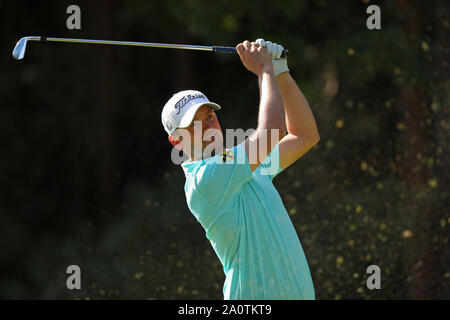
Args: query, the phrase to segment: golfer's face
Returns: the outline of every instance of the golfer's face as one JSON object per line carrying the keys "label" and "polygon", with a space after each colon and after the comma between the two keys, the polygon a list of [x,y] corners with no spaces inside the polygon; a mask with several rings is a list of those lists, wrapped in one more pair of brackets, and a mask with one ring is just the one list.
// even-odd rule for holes
{"label": "golfer's face", "polygon": [[[195,116],[193,120],[190,125],[186,129],[189,131],[191,139],[191,146],[194,147],[194,139],[197,139],[197,141],[201,141],[201,150],[195,145],[196,153],[201,152],[210,144],[216,140],[216,136],[218,135],[222,137],[221,127],[214,111],[210,106],[204,105],[197,111]],[[197,137],[193,136],[197,135]]]}

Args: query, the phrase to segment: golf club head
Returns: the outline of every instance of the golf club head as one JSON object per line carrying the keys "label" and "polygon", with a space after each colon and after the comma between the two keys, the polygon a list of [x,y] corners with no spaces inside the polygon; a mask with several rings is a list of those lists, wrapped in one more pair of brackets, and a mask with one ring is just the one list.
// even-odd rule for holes
{"label": "golf club head", "polygon": [[12,54],[14,59],[19,60],[23,59],[25,54],[28,37],[22,37],[16,44],[16,45],[13,50]]}

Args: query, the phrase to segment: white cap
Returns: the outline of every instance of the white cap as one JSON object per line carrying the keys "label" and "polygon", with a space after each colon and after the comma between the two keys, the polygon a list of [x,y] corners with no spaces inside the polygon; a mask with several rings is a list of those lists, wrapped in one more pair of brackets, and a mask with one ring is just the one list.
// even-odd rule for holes
{"label": "white cap", "polygon": [[222,108],[218,104],[210,102],[206,96],[199,91],[193,90],[184,90],[173,95],[165,105],[162,112],[161,117],[164,128],[170,136],[177,128],[184,128],[191,124],[198,109],[204,105],[210,105],[214,110],[218,110]]}

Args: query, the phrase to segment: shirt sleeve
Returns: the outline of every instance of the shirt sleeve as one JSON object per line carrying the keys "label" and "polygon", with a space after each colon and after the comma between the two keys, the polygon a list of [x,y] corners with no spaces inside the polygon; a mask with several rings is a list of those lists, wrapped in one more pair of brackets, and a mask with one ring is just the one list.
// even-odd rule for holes
{"label": "shirt sleeve", "polygon": [[244,184],[252,178],[252,173],[243,143],[227,150],[220,154],[210,158],[206,161],[197,172],[195,176],[195,186],[197,190],[209,203],[213,207],[217,209],[226,205],[233,200]]}
{"label": "shirt sleeve", "polygon": [[280,162],[280,158],[279,145],[278,143],[269,155],[268,155],[260,165],[257,170],[256,170],[258,174],[268,176],[271,180],[284,170],[281,166]]}

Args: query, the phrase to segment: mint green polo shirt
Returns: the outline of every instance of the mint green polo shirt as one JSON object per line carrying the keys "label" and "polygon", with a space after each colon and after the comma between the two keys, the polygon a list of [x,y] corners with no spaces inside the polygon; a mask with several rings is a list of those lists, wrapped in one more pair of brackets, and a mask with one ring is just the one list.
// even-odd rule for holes
{"label": "mint green polo shirt", "polygon": [[261,299],[267,300],[284,299],[315,299],[314,287],[305,255],[295,229],[277,191],[272,182],[273,178],[283,170],[280,166],[279,149],[278,144],[256,170],[252,173],[243,142],[220,155],[197,161],[187,161],[182,164],[186,177],[185,190],[188,207],[197,220],[206,231],[206,235],[223,266],[225,277],[223,292],[225,300],[246,299],[250,300]]}

